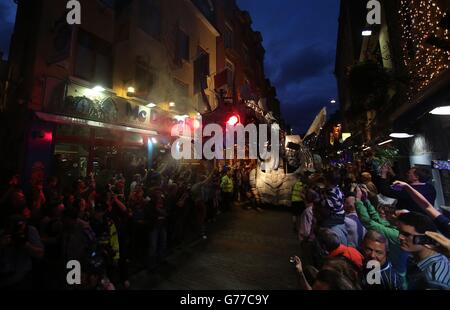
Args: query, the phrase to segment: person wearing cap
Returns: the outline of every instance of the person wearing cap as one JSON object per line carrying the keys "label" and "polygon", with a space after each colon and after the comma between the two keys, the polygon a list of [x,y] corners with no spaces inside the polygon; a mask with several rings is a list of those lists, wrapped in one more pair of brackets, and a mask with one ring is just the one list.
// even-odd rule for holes
{"label": "person wearing cap", "polygon": [[367,231],[360,221],[357,213],[355,207],[356,198],[354,192],[350,192],[346,194],[344,203],[345,215],[345,224],[348,234],[347,239],[348,237],[348,244],[357,248],[360,246]]}

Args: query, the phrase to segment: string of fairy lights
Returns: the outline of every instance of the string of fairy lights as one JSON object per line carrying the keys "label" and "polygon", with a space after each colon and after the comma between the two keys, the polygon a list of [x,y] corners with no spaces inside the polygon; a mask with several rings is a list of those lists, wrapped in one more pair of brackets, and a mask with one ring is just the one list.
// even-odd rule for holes
{"label": "string of fairy lights", "polygon": [[415,96],[426,88],[427,86],[450,66],[450,52],[426,43],[427,39],[432,36],[447,40],[449,39],[449,29],[444,29],[439,27],[439,22],[445,17],[446,13],[441,10],[436,0],[401,0],[400,15],[400,23],[402,30],[402,46],[405,65],[411,76],[411,82],[410,89],[408,93],[408,98],[411,102]]}

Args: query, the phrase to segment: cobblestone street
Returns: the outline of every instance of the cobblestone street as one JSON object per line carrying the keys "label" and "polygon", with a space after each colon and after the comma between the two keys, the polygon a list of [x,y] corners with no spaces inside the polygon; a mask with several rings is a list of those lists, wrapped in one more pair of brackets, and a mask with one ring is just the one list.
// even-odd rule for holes
{"label": "cobblestone street", "polygon": [[264,210],[264,212],[248,211],[235,207],[232,213],[220,215],[217,222],[213,224],[207,240],[201,240],[188,247],[179,250],[170,255],[168,263],[152,275],[142,271],[132,279],[133,289],[182,290],[287,290],[297,288],[297,283],[294,268],[289,262],[289,257],[299,253],[299,244],[292,231],[291,216],[288,212],[269,210]]}

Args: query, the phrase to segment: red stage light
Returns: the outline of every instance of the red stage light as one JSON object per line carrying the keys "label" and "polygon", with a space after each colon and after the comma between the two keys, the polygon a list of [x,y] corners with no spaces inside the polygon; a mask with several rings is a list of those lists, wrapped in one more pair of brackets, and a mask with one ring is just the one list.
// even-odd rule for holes
{"label": "red stage light", "polygon": [[43,139],[44,139],[45,141],[52,142],[53,138],[53,136],[52,132],[45,132],[44,135]]}
{"label": "red stage light", "polygon": [[235,115],[233,115],[228,119],[227,123],[228,125],[233,126],[237,125],[239,122],[239,117]]}

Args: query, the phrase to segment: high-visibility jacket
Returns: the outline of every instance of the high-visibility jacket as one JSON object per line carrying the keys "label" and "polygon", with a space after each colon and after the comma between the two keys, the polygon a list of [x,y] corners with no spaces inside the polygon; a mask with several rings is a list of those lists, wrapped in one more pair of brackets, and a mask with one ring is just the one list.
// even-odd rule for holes
{"label": "high-visibility jacket", "polygon": [[120,250],[118,234],[115,224],[111,223],[111,224],[109,227],[110,241],[110,245],[113,251],[114,251],[114,255],[113,259],[114,261],[118,261],[120,258]]}
{"label": "high-visibility jacket", "polygon": [[303,184],[299,179],[294,185],[292,192],[291,202],[296,202],[303,201],[301,194],[303,191]]}
{"label": "high-visibility jacket", "polygon": [[226,175],[224,177],[223,175],[221,182],[220,187],[222,191],[223,192],[228,193],[232,193],[233,191],[233,182],[231,178]]}

